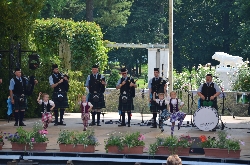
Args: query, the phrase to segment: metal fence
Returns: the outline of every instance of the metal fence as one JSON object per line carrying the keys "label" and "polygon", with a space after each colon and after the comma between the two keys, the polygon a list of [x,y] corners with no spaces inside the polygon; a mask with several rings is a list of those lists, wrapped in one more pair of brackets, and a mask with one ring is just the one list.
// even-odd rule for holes
{"label": "metal fence", "polygon": [[[250,92],[224,92],[224,98],[222,93],[218,98],[218,106],[219,114],[222,114],[223,106],[223,99],[224,101],[224,115],[244,116],[248,116],[249,99],[248,95],[249,97]],[[199,98],[197,94],[197,91],[177,91],[177,97],[181,99],[184,103],[183,112],[188,113],[186,114],[191,114],[191,110],[192,111],[192,115],[198,108],[198,102]],[[146,113],[144,114],[150,113],[149,108],[149,101],[148,103],[149,96],[147,88],[143,91],[142,89],[137,89],[136,91],[136,95],[134,99],[134,102],[135,110],[132,112],[141,113],[143,109],[143,113]],[[106,107],[107,108],[103,110],[109,112],[117,112],[118,110],[118,106],[119,90],[117,90],[113,88],[108,88],[105,93]],[[143,93],[144,93],[144,98],[142,97]],[[188,106],[188,101],[189,103],[189,109]]]}

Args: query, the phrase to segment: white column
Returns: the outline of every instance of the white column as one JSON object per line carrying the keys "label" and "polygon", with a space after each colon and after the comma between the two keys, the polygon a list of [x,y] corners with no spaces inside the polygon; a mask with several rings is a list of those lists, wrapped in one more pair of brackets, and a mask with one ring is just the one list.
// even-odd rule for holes
{"label": "white column", "polygon": [[160,49],[160,75],[161,77],[163,72],[163,79],[165,79],[169,77],[169,49]]}
{"label": "white column", "polygon": [[157,49],[153,48],[149,48],[148,51],[148,80],[149,80],[154,77],[154,68],[156,68],[157,64],[157,59],[156,55],[157,53]]}
{"label": "white column", "polygon": [[169,74],[168,79],[169,77],[169,82],[170,86],[169,87],[169,91],[172,91],[173,89],[173,0],[169,0]]}

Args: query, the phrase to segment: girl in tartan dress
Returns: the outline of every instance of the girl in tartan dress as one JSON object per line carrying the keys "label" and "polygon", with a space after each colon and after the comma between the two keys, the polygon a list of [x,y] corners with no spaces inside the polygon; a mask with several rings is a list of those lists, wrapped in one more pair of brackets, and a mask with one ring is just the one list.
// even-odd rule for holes
{"label": "girl in tartan dress", "polygon": [[171,134],[172,136],[174,131],[175,121],[179,120],[177,121],[179,121],[178,126],[178,130],[179,130],[185,117],[186,117],[186,114],[180,111],[184,105],[184,101],[183,103],[179,98],[178,100],[177,95],[175,91],[172,91],[170,94],[169,106],[168,107],[171,114],[172,114],[170,118],[170,122],[172,123],[171,130]]}
{"label": "girl in tartan dress", "polygon": [[86,101],[86,96],[82,96],[82,98],[80,101],[80,94],[78,97],[79,102],[77,103],[80,105],[81,117],[81,118],[83,122],[84,127],[83,131],[86,131],[87,129],[88,123],[89,118],[90,120],[90,113],[92,109],[93,105],[89,102]]}
{"label": "girl in tartan dress", "polygon": [[[53,101],[51,100],[49,100],[49,95],[47,93],[43,93],[43,94],[40,92],[37,99],[38,102],[42,107],[43,112],[42,116],[43,128],[46,129],[51,121],[52,121],[52,116],[51,111],[54,109],[55,105]],[[40,98],[42,94],[42,99],[40,99]]]}

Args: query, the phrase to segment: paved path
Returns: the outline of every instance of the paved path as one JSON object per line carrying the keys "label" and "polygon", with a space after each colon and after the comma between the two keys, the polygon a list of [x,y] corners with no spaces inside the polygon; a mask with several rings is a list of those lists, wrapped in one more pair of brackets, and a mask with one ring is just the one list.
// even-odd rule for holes
{"label": "paved path", "polygon": [[[141,126],[137,123],[140,123],[142,119],[139,113],[133,114],[131,123],[132,123],[131,127],[118,127],[118,124],[106,124],[102,123],[102,126],[97,126],[89,127],[89,129],[94,129],[97,137],[101,145],[96,147],[96,153],[105,153],[104,146],[104,140],[109,136],[107,135],[116,132],[122,133],[139,131],[146,136],[145,141],[147,148],[151,142],[152,144],[155,140],[155,137],[160,136],[170,136],[170,126],[165,126],[165,131],[161,134],[159,129],[154,129],[149,126]],[[250,160],[250,133],[246,133],[250,131],[250,117],[235,117],[235,119],[231,116],[223,116],[222,120],[226,126],[224,130],[225,130],[234,138],[239,139],[245,142],[245,146],[242,146],[241,159]],[[59,152],[59,147],[57,143],[57,138],[59,133],[61,129],[75,130],[82,131],[83,127],[82,122],[80,118],[80,113],[66,113],[64,117],[65,119],[66,126],[55,126],[51,123],[48,128],[49,135],[48,133],[49,143],[47,149],[48,152]],[[198,137],[201,135],[211,136],[214,137],[216,132],[205,132],[193,127],[187,127],[185,126],[178,130],[176,125],[175,131],[175,135],[179,136],[184,134],[185,135],[189,134],[192,137]],[[0,120],[0,131],[10,133],[15,133],[16,129],[17,128],[13,126],[15,121],[10,121],[9,123],[5,120]],[[114,121],[118,121],[118,113],[108,113],[104,115],[104,120],[105,122],[110,120]],[[23,122],[27,125],[24,129],[31,130],[34,123],[40,119],[31,118],[33,119],[27,119]],[[3,146],[3,150],[11,150],[11,143],[5,140],[5,145]],[[148,120],[153,116],[150,114],[144,114],[144,121]],[[191,116],[187,116],[184,121],[184,125],[187,124],[187,121],[191,121]],[[202,155],[196,155],[200,157],[205,157]],[[166,124],[171,124],[167,122]],[[145,149],[145,154],[147,152]],[[103,117],[100,118],[103,119]]]}

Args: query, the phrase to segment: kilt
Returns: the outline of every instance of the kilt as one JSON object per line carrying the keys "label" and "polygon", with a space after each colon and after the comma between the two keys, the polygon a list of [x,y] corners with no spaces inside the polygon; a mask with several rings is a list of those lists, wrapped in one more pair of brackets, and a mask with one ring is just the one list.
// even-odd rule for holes
{"label": "kilt", "polygon": [[183,121],[186,115],[187,114],[179,111],[178,112],[172,113],[170,118],[170,122],[174,122],[178,120],[179,122],[182,118]]}
{"label": "kilt", "polygon": [[[14,110],[25,110],[27,107],[27,100],[26,96],[20,97],[22,96],[15,95],[13,96],[14,102]],[[25,99],[24,100],[24,101],[21,102],[20,99],[21,98]]]}
{"label": "kilt", "polygon": [[119,99],[119,104],[118,109],[122,111],[129,111],[134,110],[133,97],[128,97],[127,102],[125,103],[122,102],[122,97],[120,94]]}
{"label": "kilt", "polygon": [[[68,100],[67,96],[67,92],[53,92],[52,101],[54,101],[55,105],[55,109],[60,108],[69,108]],[[59,96],[64,96],[61,98],[57,97]]]}
{"label": "kilt", "polygon": [[45,122],[51,118],[52,118],[52,114],[49,112],[45,112],[47,113],[43,113],[42,116],[42,122]]}
{"label": "kilt", "polygon": [[[99,93],[93,94],[94,93],[89,93],[88,96],[88,102],[90,102],[93,106],[92,110],[93,109],[99,109],[106,108],[105,104],[104,95],[103,93]],[[93,98],[96,94],[99,98],[99,100],[98,101],[94,101]]]}
{"label": "kilt", "polygon": [[90,120],[90,113],[81,113],[81,119],[84,120]]}

